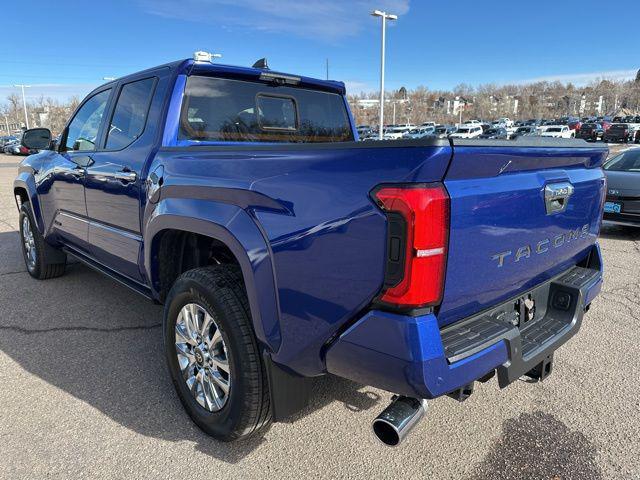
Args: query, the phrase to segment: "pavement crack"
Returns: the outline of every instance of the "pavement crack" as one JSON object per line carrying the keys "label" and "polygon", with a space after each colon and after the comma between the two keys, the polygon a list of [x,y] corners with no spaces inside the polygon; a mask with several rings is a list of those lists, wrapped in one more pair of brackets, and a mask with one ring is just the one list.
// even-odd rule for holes
{"label": "pavement crack", "polygon": [[[623,294],[633,293],[632,291],[635,289],[640,289],[640,282],[629,282],[617,287],[610,289],[603,289],[603,293],[618,294],[622,294],[625,296],[627,296]],[[631,301],[636,301],[632,299]]]}
{"label": "pavement crack", "polygon": [[1,271],[0,276],[11,275],[22,273],[27,273],[27,270],[20,270],[16,271],[2,272]]}
{"label": "pavement crack", "polygon": [[163,325],[160,323],[155,323],[157,324],[134,326],[130,326],[110,328],[76,326],[64,327],[54,327],[39,329],[30,329],[14,325],[0,326],[0,331],[12,331],[28,335],[35,334],[58,332],[78,331],[79,332],[92,332],[107,333],[128,331],[149,330],[159,328]]}
{"label": "pavement crack", "polygon": [[[637,310],[632,308],[632,306],[619,299],[612,295],[608,292],[603,292],[601,295],[603,299],[610,301],[615,304],[619,306],[628,313],[631,318],[635,318]],[[640,304],[627,298],[627,300],[635,306],[640,308]]]}
{"label": "pavement crack", "polygon": [[10,228],[13,229],[14,232],[18,230],[16,228],[15,226],[8,223],[7,221],[0,219],[0,223],[1,223]]}

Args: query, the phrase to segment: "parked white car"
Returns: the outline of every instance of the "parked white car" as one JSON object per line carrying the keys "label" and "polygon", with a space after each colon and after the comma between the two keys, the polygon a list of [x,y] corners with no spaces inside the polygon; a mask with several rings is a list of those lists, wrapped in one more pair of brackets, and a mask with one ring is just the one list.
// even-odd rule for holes
{"label": "parked white car", "polygon": [[476,138],[482,134],[483,130],[481,126],[477,125],[471,125],[467,124],[460,127],[455,132],[450,135],[450,138],[458,138],[467,139]]}
{"label": "parked white car", "polygon": [[575,138],[575,131],[570,129],[568,126],[558,125],[552,125],[550,126],[545,126],[543,130],[542,129],[539,135],[543,137],[562,138]]}
{"label": "parked white car", "polygon": [[394,140],[402,138],[404,134],[414,128],[413,126],[396,126],[398,127],[393,127],[386,130],[384,134],[383,139],[388,140]]}
{"label": "parked white car", "polygon": [[496,121],[504,126],[504,128],[510,128],[514,126],[514,122],[510,119],[506,117],[501,117]]}

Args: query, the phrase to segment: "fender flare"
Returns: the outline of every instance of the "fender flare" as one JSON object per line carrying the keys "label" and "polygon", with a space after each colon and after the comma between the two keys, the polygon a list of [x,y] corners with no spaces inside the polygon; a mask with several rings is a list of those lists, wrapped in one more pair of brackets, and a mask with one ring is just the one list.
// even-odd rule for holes
{"label": "fender flare", "polygon": [[259,341],[266,346],[270,352],[277,352],[281,342],[278,299],[270,246],[253,218],[244,210],[238,206],[213,201],[182,198],[161,199],[145,222],[144,235],[144,266],[154,297],[159,297],[158,272],[157,262],[153,257],[157,255],[159,234],[166,230],[178,230],[203,235],[219,241],[226,245],[238,260],[244,279],[255,333]]}
{"label": "fender flare", "polygon": [[[20,172],[13,183],[13,189],[14,193],[18,189],[25,190],[27,194],[37,226],[39,232],[44,235],[44,226],[36,185],[34,176],[27,172]],[[19,207],[16,199],[16,205]]]}

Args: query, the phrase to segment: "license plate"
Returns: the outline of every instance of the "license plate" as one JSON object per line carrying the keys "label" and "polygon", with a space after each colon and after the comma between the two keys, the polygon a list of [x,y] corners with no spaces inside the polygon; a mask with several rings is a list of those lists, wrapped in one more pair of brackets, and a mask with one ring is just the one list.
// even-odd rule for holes
{"label": "license plate", "polygon": [[620,213],[621,211],[621,204],[612,202],[606,202],[604,206],[604,212],[607,213]]}

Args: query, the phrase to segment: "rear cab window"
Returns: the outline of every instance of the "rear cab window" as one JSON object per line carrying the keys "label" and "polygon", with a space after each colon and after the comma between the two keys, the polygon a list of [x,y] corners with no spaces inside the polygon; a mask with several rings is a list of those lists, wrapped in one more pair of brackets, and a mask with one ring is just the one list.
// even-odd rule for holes
{"label": "rear cab window", "polygon": [[628,125],[624,124],[615,124],[610,127],[611,130],[626,130],[628,129]]}
{"label": "rear cab window", "polygon": [[179,121],[178,140],[200,142],[320,143],[327,142],[345,142],[355,140],[344,99],[340,94],[302,87],[285,85],[275,85],[258,81],[241,80],[202,76],[189,76],[186,82]]}

